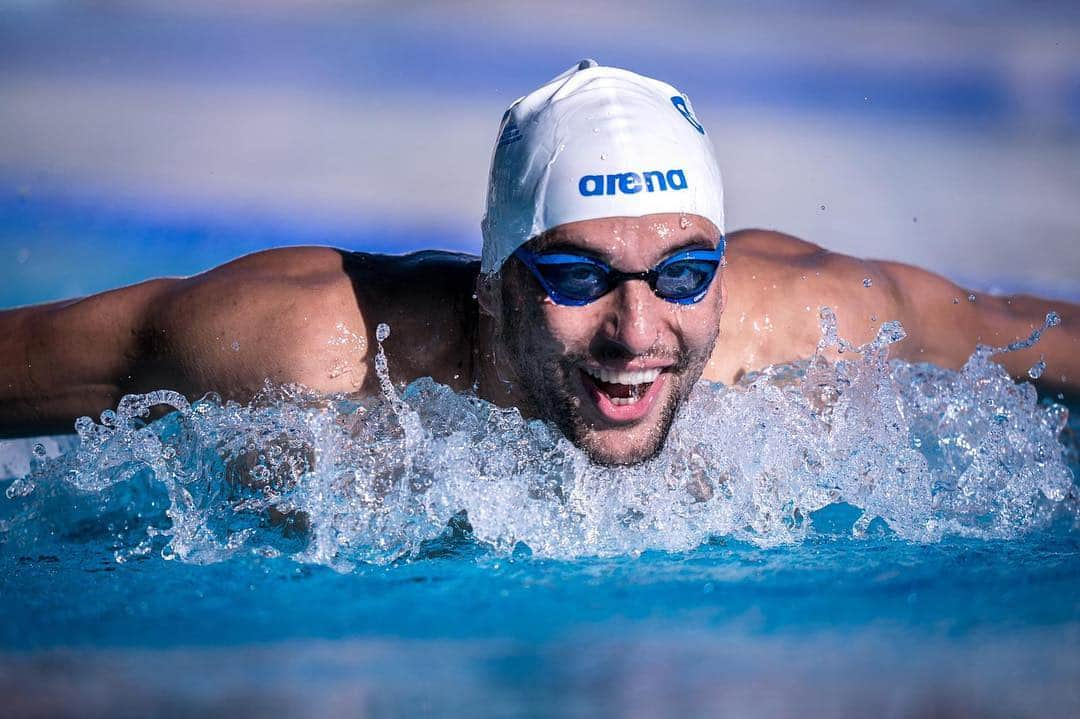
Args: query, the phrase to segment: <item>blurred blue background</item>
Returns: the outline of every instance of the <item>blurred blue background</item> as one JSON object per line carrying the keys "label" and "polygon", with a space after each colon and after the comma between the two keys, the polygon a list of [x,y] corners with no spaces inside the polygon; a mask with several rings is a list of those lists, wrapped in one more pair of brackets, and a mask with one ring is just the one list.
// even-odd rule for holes
{"label": "blurred blue background", "polygon": [[729,229],[756,225],[790,232],[841,252],[921,263],[980,290],[1031,290],[1058,297],[1080,299],[1080,5],[1070,2],[911,2],[900,5],[848,2],[636,2],[426,3],[257,0],[234,2],[11,0],[0,5],[0,307],[84,294],[162,274],[188,275],[265,246],[312,243],[395,252],[434,246],[477,252],[487,166],[500,115],[508,103],[585,56],[665,79],[688,94],[712,137],[725,178]]}

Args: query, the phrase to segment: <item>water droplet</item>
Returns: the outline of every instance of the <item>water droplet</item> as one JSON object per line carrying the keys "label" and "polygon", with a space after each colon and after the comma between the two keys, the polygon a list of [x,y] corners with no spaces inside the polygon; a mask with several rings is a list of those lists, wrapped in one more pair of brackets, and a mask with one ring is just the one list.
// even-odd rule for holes
{"label": "water droplet", "polygon": [[864,288],[868,288],[872,287],[873,283],[872,279],[868,277],[867,277],[862,280],[862,283]]}
{"label": "water droplet", "polygon": [[1050,311],[1046,316],[1045,324],[1047,328],[1057,326],[1061,323],[1061,319],[1059,313],[1055,311]]}
{"label": "water droplet", "polygon": [[896,343],[906,338],[906,332],[900,322],[894,320],[883,324],[879,330],[878,335],[872,343],[867,347],[882,346]]}
{"label": "water droplet", "polygon": [[240,349],[240,344],[239,342],[234,340],[231,345],[231,348],[234,352],[238,352]]}
{"label": "water droplet", "polygon": [[975,302],[976,298],[975,294],[972,293],[967,296],[967,300],[970,302]]}
{"label": "water droplet", "polygon": [[684,215],[680,216],[679,224],[680,228],[685,230],[690,227],[692,223],[690,219]]}
{"label": "water droplet", "polygon": [[28,479],[15,479],[8,487],[5,494],[8,499],[14,499],[26,497],[33,492],[36,487],[35,483]]}
{"label": "water droplet", "polygon": [[819,206],[821,211],[825,211],[826,209],[826,205],[823,204]]}
{"label": "water droplet", "polygon": [[376,332],[376,340],[379,342],[384,342],[390,335],[390,326],[385,323],[381,323],[377,325]]}
{"label": "water droplet", "polygon": [[958,305],[960,303],[960,299],[954,297],[952,302],[953,302],[954,305]]}
{"label": "water droplet", "polygon": [[82,416],[77,419],[74,424],[74,427],[78,436],[84,437],[93,431],[96,425],[90,417],[86,416]]}
{"label": "water droplet", "polygon": [[1039,379],[1043,374],[1046,368],[1045,356],[1041,354],[1040,360],[1033,365],[1028,371],[1028,376],[1032,379]]}
{"label": "water droplet", "polygon": [[601,153],[600,156],[600,160],[602,160],[602,161],[607,159],[607,157],[606,153]]}

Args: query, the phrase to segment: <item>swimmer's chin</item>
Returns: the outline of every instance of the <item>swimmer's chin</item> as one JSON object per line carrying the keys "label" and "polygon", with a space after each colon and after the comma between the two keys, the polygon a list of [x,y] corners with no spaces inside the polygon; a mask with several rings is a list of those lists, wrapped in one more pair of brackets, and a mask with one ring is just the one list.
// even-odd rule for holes
{"label": "swimmer's chin", "polygon": [[613,428],[583,433],[571,440],[594,464],[610,467],[621,467],[637,465],[648,461],[660,454],[665,445],[670,426],[663,418],[659,418],[654,425],[639,424],[634,427]]}
{"label": "swimmer's chin", "polygon": [[660,454],[663,445],[661,444],[649,451],[632,453],[619,453],[611,452],[604,448],[585,446],[580,447],[594,464],[607,467],[626,467],[638,465],[648,461]]}

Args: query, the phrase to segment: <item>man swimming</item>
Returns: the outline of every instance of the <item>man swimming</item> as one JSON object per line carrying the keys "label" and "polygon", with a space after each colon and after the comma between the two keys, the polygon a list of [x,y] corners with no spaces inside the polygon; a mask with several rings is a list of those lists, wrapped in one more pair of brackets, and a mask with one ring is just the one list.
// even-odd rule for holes
{"label": "man swimming", "polygon": [[0,436],[70,431],[74,418],[114,406],[122,395],[169,386],[195,398],[210,390],[243,401],[269,383],[299,383],[319,393],[373,393],[379,388],[373,365],[377,324],[393,328],[386,345],[392,379],[401,382],[424,376],[553,423],[598,463],[631,464],[653,456],[662,446],[675,413],[699,378],[730,383],[751,370],[812,355],[819,341],[819,307],[834,308],[842,335],[855,343],[872,339],[883,320],[900,319],[908,335],[892,352],[906,360],[958,368],[978,343],[1000,346],[1029,335],[1053,308],[1064,320],[1033,349],[1005,354],[1000,361],[1018,378],[1043,354],[1048,367],[1039,384],[1048,391],[1075,391],[1080,381],[1080,306],[1026,296],[969,298],[969,292],[929,272],[901,264],[844,257],[787,235],[759,229],[725,233],[721,180],[708,137],[685,96],[665,83],[585,60],[510,106],[503,118],[493,157],[483,229],[483,259],[441,251],[385,257],[316,247],[266,250],[187,279],[157,279],[86,298],[0,312]]}

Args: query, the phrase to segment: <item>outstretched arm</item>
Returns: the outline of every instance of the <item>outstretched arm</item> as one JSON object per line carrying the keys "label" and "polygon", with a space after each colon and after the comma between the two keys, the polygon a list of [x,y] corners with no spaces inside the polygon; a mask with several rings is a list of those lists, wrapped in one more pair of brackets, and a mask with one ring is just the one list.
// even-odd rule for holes
{"label": "outstretched arm", "polygon": [[176,390],[193,399],[213,390],[227,399],[246,401],[269,384],[297,383],[319,393],[376,392],[379,386],[372,370],[376,344],[370,316],[394,325],[394,342],[414,350],[390,361],[392,376],[405,380],[427,375],[465,387],[470,375],[462,369],[463,337],[458,330],[465,294],[449,290],[469,286],[463,278],[475,276],[475,269],[460,257],[436,253],[402,257],[351,255],[326,247],[268,249],[189,278],[155,280],[73,301],[0,311],[0,438],[71,431],[75,418],[115,407],[123,395],[165,388]]}
{"label": "outstretched arm", "polygon": [[1049,312],[1058,312],[1061,324],[1047,331],[1034,347],[1002,354],[995,357],[1016,379],[1029,379],[1027,371],[1043,357],[1047,368],[1036,383],[1042,391],[1080,394],[1080,305],[1026,295],[998,296],[966,290],[935,274],[903,264],[887,262],[874,262],[875,268],[889,280],[898,305],[898,314],[908,334],[907,339],[897,345],[895,356],[911,361],[923,361],[949,367],[960,367],[978,344],[1002,347],[1026,338],[1043,325]]}
{"label": "outstretched arm", "polygon": [[865,260],[833,252],[791,236],[767,230],[742,230],[729,234],[730,267],[725,274],[730,303],[721,320],[721,338],[704,377],[723,382],[738,380],[740,373],[814,354],[820,339],[819,307],[830,306],[838,320],[840,336],[857,345],[874,339],[882,322],[900,319],[908,337],[890,348],[890,356],[913,362],[926,362],[958,370],[980,344],[1001,348],[1024,338],[1043,326],[1048,312],[1057,311],[1062,323],[1048,330],[1033,348],[999,354],[993,359],[1002,363],[1014,378],[1029,380],[1028,370],[1045,356],[1046,370],[1036,383],[1042,391],[1080,395],[1080,304],[1021,295],[999,296],[967,290],[932,272],[896,262]]}
{"label": "outstretched arm", "polygon": [[71,431],[71,418],[114,406],[123,394],[133,389],[135,365],[141,365],[143,377],[147,376],[145,319],[154,299],[174,284],[176,280],[155,280],[81,299],[16,309],[0,311],[0,437]]}

